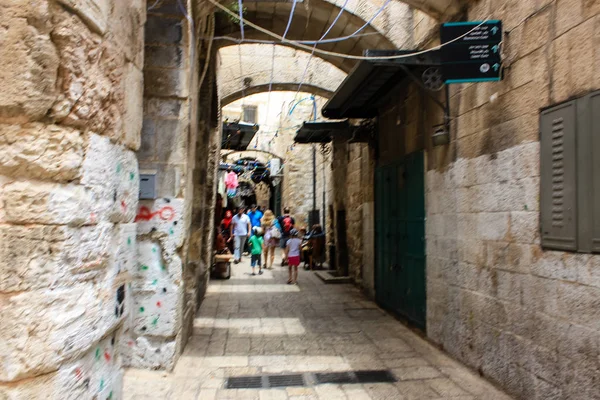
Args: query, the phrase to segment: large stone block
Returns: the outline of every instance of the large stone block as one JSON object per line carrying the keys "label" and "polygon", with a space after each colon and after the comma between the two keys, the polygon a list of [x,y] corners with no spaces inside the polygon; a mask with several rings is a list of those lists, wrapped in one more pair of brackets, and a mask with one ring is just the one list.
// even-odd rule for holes
{"label": "large stone block", "polygon": [[123,89],[125,93],[123,123],[123,143],[133,150],[137,150],[140,146],[143,115],[143,73],[132,63],[128,63],[127,66]]}
{"label": "large stone block", "polygon": [[79,228],[73,228],[62,226],[48,226],[36,225],[32,226],[4,225],[0,226],[0,287],[0,292],[10,292],[50,288],[82,282],[98,276],[109,264],[113,250],[113,240],[114,230],[112,224],[101,224],[96,226],[90,226]]}
{"label": "large stone block", "polygon": [[521,212],[511,212],[511,217],[510,234],[512,239],[520,243],[531,244],[539,244],[539,212],[523,211]]}
{"label": "large stone block", "polygon": [[182,247],[185,236],[184,224],[185,225],[184,215],[185,199],[174,199],[162,198],[155,200],[146,200],[140,201],[139,207],[136,219],[138,230],[138,235],[150,235],[159,240],[162,248],[162,255],[168,263],[176,253],[178,248]]}
{"label": "large stone block", "polygon": [[72,180],[78,176],[83,157],[83,139],[78,131],[52,125],[48,126],[41,124],[32,124],[28,125],[0,125],[0,174],[16,177],[38,178],[62,181]]}
{"label": "large stone block", "polygon": [[80,18],[88,24],[89,28],[100,34],[104,34],[107,29],[107,20],[109,13],[111,4],[110,0],[59,0],[59,2],[76,13]]}
{"label": "large stone block", "polygon": [[4,322],[0,327],[0,335],[4,341],[4,350],[0,355],[0,362],[4,367],[0,372],[0,381],[11,381],[52,372],[69,360],[75,360],[88,351],[92,343],[96,343],[124,319],[124,315],[118,312],[117,307],[119,303],[118,288],[125,283],[109,278],[100,283],[88,282],[66,287],[58,286],[52,290],[40,290],[25,292],[11,296],[5,296],[1,299],[0,316]]}
{"label": "large stone block", "polygon": [[181,317],[183,294],[182,263],[180,258],[176,254],[168,261],[164,259],[160,245],[153,241],[144,240],[139,243],[137,257],[138,268],[134,275],[134,294],[135,310],[133,316],[134,333],[142,335],[173,337],[178,332],[181,326]]}
{"label": "large stone block", "polygon": [[14,0],[7,3],[3,2],[0,17],[0,59],[0,87],[2,87],[2,96],[0,96],[0,120],[17,123],[38,120],[47,114],[57,96],[56,86],[59,63],[57,51],[49,36],[50,16],[46,2],[31,2]]}
{"label": "large stone block", "polygon": [[112,40],[105,40],[90,31],[80,19],[60,7],[55,7],[55,26],[52,32],[52,38],[59,52],[61,66],[59,84],[60,95],[53,107],[50,116],[61,124],[75,127],[111,137],[116,141],[124,141],[124,126],[123,115],[126,111],[126,91],[131,90],[137,93],[138,87],[125,88],[127,67],[123,51]]}
{"label": "large stone block", "polygon": [[133,152],[121,146],[111,143],[108,138],[90,134],[88,138],[88,144],[86,150],[86,155],[82,167],[82,175],[81,182],[94,196],[93,210],[98,220],[108,220],[115,223],[132,221],[136,215],[139,191],[139,175],[137,161]]}
{"label": "large stone block", "polygon": [[144,34],[146,18],[146,0],[133,0],[129,1],[112,1],[112,12],[110,13],[109,24],[110,39],[115,41],[125,54],[127,60],[132,63],[140,70],[143,68],[144,50]]}
{"label": "large stone block", "polygon": [[575,283],[561,282],[558,284],[559,312],[560,314],[571,319],[576,323],[600,332],[600,288],[586,286]]}
{"label": "large stone block", "polygon": [[594,53],[598,47],[598,35],[595,24],[598,24],[592,17],[574,28],[565,35],[568,37],[569,49],[569,61],[571,73],[571,82],[573,86],[570,90],[571,96],[583,94],[591,90],[598,89],[598,83],[595,79],[598,70],[600,66],[594,59]]}
{"label": "large stone block", "polygon": [[0,399],[23,400],[57,398],[72,400],[87,399],[116,399],[121,398],[123,380],[122,359],[118,350],[121,345],[121,335],[116,333],[100,341],[92,347],[87,353],[77,360],[62,365],[58,371],[36,378],[29,379],[18,384],[4,386],[0,384]]}
{"label": "large stone block", "polygon": [[556,5],[555,22],[556,36],[559,36],[579,24],[583,21],[583,0],[557,0]]}
{"label": "large stone block", "polygon": [[125,365],[136,368],[173,370],[178,356],[181,352],[181,345],[180,341],[167,338],[139,337],[135,338],[130,335],[126,335],[126,339],[122,343],[121,350]]}
{"label": "large stone block", "polygon": [[501,240],[505,239],[509,231],[509,213],[497,212],[499,213],[483,213],[477,214],[477,233],[479,237],[485,240]]}
{"label": "large stone block", "polygon": [[169,44],[181,44],[184,34],[184,20],[183,19],[166,18],[159,15],[149,15],[146,24],[145,37],[146,43]]}
{"label": "large stone block", "polygon": [[4,203],[4,221],[19,224],[50,224],[81,225],[94,220],[94,199],[92,193],[81,186],[72,184],[64,185],[35,182],[13,182],[5,185],[0,193],[0,201]]}

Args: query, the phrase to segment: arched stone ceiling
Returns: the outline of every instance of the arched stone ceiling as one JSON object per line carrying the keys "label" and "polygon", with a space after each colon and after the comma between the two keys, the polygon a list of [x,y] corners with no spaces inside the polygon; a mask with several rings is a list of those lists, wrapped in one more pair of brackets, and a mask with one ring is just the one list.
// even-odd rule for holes
{"label": "arched stone ceiling", "polygon": [[[362,55],[363,51],[369,49],[409,49],[413,47],[412,23],[412,9],[404,3],[392,0],[370,25],[361,31],[359,36],[339,42],[319,44],[318,49],[347,54]],[[297,3],[291,25],[286,38],[301,41],[312,41],[319,40],[336,18],[345,0],[308,0]],[[244,1],[245,10],[244,18],[282,36],[285,31],[292,6],[292,2],[256,2]],[[325,39],[349,36],[363,26],[377,11],[383,3],[379,4],[368,1],[349,0],[344,12],[330,31]],[[234,23],[222,12],[218,12],[217,36],[230,36],[240,39],[239,23]],[[355,65],[356,61],[337,57],[314,54],[323,58],[347,72]],[[272,37],[257,31],[249,26],[244,26],[245,39],[276,40]],[[231,41],[218,40],[217,46],[231,46]]]}
{"label": "arched stone ceiling", "polygon": [[[219,49],[218,85],[220,97],[224,105],[245,96],[256,93],[268,91],[271,82],[271,90],[286,90],[297,91],[299,83],[303,82],[302,90],[327,97],[336,90],[347,74],[336,66],[318,57],[312,57],[310,64],[305,76],[303,76],[311,53],[280,45],[256,44],[243,44]],[[271,62],[274,48],[275,52],[275,61],[272,75]],[[240,69],[240,50],[242,64]]]}

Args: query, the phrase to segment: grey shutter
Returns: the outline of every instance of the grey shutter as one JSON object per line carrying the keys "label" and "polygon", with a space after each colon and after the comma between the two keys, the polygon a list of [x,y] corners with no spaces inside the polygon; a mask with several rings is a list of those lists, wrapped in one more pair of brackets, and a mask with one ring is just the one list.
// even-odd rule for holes
{"label": "grey shutter", "polygon": [[596,252],[600,252],[600,90],[587,96],[589,100],[588,103],[589,117],[587,121],[590,125],[586,132],[591,136],[592,146],[592,168],[591,181],[588,190],[593,192],[592,203],[593,222],[592,235],[592,251]]}
{"label": "grey shutter", "polygon": [[576,103],[572,101],[543,111],[540,118],[541,164],[541,191],[540,195],[541,221],[541,236],[542,246],[549,249],[570,250],[577,250],[576,197]]}

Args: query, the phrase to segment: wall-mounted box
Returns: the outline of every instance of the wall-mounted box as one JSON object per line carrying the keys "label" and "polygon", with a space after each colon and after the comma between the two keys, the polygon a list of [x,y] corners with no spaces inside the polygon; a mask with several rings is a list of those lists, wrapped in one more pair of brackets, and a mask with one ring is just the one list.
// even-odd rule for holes
{"label": "wall-mounted box", "polygon": [[156,186],[156,172],[147,172],[145,173],[140,173],[139,198],[140,199],[157,199]]}

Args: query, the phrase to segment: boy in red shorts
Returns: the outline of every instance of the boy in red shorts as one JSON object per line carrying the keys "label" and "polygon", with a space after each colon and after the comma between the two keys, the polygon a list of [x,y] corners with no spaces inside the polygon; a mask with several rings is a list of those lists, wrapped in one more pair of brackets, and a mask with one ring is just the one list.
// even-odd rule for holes
{"label": "boy in red shorts", "polygon": [[285,249],[285,257],[288,261],[289,271],[289,277],[288,284],[297,284],[298,271],[298,267],[300,263],[301,250],[301,246],[302,240],[298,238],[298,231],[293,228],[290,232],[290,238],[287,242]]}

